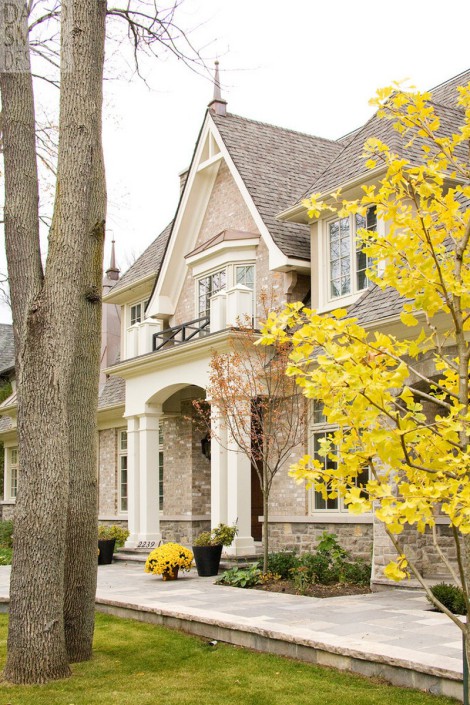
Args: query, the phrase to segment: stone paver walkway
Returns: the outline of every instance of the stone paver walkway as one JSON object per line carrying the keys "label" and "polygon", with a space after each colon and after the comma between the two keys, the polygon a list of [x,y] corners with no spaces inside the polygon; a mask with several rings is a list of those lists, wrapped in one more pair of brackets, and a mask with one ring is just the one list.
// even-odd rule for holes
{"label": "stone paver walkway", "polygon": [[[443,615],[431,611],[423,593],[405,590],[394,590],[364,595],[321,599],[218,586],[214,585],[214,578],[199,578],[194,571],[181,575],[176,582],[163,582],[160,577],[145,574],[141,563],[116,563],[98,568],[97,609],[113,613],[178,627],[197,634],[355,671],[370,675],[381,676],[394,683],[412,686],[460,697],[462,673],[461,631]],[[9,567],[0,567],[0,602],[8,598]]]}

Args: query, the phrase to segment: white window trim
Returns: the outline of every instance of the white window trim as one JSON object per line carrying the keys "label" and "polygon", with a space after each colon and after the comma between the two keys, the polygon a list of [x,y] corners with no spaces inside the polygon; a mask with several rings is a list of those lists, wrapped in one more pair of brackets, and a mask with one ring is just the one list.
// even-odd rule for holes
{"label": "white window trim", "polygon": [[[356,231],[355,216],[351,214],[348,216],[350,223],[351,242],[350,246],[351,268],[351,279],[354,283],[354,290],[347,294],[335,297],[331,297],[330,286],[330,276],[329,227],[331,223],[341,220],[337,215],[323,220],[319,224],[318,255],[319,269],[318,273],[319,291],[319,301],[318,312],[325,312],[340,308],[346,307],[354,303],[367,291],[367,287],[360,290],[356,290],[356,276],[357,272],[356,263],[356,250],[355,246],[356,236]],[[383,220],[377,217],[377,232],[383,234],[385,225]],[[379,273],[383,269],[379,262],[378,269]]]}
{"label": "white window trim", "polygon": [[[125,427],[117,430],[117,465],[118,475],[117,479],[118,491],[118,514],[124,516],[128,516],[128,510],[122,510],[122,492],[121,459],[124,455],[127,459],[127,469],[126,467],[127,479],[126,485],[127,491],[127,504],[129,499],[128,496],[129,481],[128,472],[128,431]],[[126,432],[126,448],[122,449],[122,434]]]}
{"label": "white window trim", "polygon": [[225,269],[226,275],[226,287],[220,291],[226,291],[236,286],[236,267],[253,266],[254,270],[253,283],[253,302],[256,302],[256,260],[237,260],[226,263],[220,267],[214,267],[199,274],[195,279],[195,318],[199,318],[199,281]]}
{"label": "white window trim", "polygon": [[[308,514],[313,522],[323,523],[327,517],[338,517],[333,523],[340,523],[339,517],[352,516],[348,509],[344,504],[344,498],[337,496],[338,508],[325,508],[323,509],[315,507],[315,488],[311,487],[307,492],[307,502]],[[308,441],[308,453],[310,457],[314,458],[314,435],[322,433],[334,433],[339,427],[325,422],[315,424],[313,421],[313,400],[312,402]],[[357,518],[357,523],[361,523],[361,516],[357,516],[350,520],[353,524]],[[364,512],[364,516],[371,516],[371,511]]]}
{"label": "white window trim", "polygon": [[12,452],[15,451],[18,453],[18,446],[5,446],[5,451],[4,484],[4,502],[14,503],[16,502],[17,490],[14,496],[11,491],[12,487],[12,470],[16,470],[16,485],[18,490],[18,459],[15,465],[12,461]]}
{"label": "white window trim", "polygon": [[[149,299],[138,299],[125,305],[126,306],[126,327],[128,330],[132,328],[141,324],[145,319],[145,307]],[[132,308],[139,305],[141,306],[141,320],[137,321],[133,324],[131,324],[131,312]]]}

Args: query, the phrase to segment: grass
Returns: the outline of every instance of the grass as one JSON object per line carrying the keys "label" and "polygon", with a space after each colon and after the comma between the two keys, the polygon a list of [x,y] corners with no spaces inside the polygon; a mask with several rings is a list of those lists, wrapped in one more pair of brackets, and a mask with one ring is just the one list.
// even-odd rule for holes
{"label": "grass", "polygon": [[12,549],[10,548],[0,547],[0,565],[7,565],[11,564],[12,558]]}
{"label": "grass", "polygon": [[[244,705],[336,705],[340,703],[362,705],[454,705],[456,701],[402,688],[397,688],[356,676],[221,644],[211,647],[205,641],[164,628],[98,614],[94,656],[90,662],[74,665],[72,678],[40,686],[13,686],[2,682],[0,690],[0,705],[154,705],[159,702],[169,705]],[[6,649],[7,617],[0,614],[0,668],[3,667]]]}

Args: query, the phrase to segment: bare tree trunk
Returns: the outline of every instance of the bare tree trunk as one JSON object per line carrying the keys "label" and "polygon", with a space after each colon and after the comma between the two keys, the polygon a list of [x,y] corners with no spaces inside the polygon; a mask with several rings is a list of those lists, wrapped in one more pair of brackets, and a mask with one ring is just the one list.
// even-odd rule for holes
{"label": "bare tree trunk", "polygon": [[[18,683],[42,682],[69,675],[68,654],[76,661],[90,657],[96,573],[96,404],[100,337],[101,273],[106,199],[101,144],[101,113],[105,4],[104,0],[74,0],[68,4],[62,31],[62,56],[67,55],[68,63],[62,70],[57,188],[45,278],[40,269],[39,239],[36,232],[15,239],[15,233],[23,234],[22,207],[37,212],[37,178],[35,168],[34,113],[30,75],[1,76],[5,150],[7,255],[11,282],[19,374],[18,427],[21,472],[15,515],[15,541],[10,594],[10,621],[5,679]],[[26,182],[23,188],[14,172],[19,165]],[[24,163],[14,154],[16,145],[25,152]],[[36,200],[33,208],[34,189],[28,185],[35,178]],[[27,225],[33,231],[33,215]],[[64,612],[67,626],[67,643],[64,625]],[[16,182],[16,190],[7,186]]]}
{"label": "bare tree trunk", "polygon": [[[73,19],[74,28],[80,27],[93,35],[87,50],[86,72],[88,78],[86,86],[87,99],[79,105],[73,105],[74,85],[74,72],[64,76],[62,83],[71,126],[73,125],[75,110],[81,110],[81,118],[90,135],[91,187],[86,226],[83,239],[83,264],[79,286],[79,335],[75,343],[74,372],[69,395],[69,412],[70,416],[69,443],[71,470],[67,525],[67,547],[65,571],[65,592],[64,613],[66,646],[71,663],[91,658],[94,625],[97,561],[97,430],[95,411],[97,407],[101,334],[101,295],[103,250],[105,230],[106,198],[105,176],[102,150],[101,119],[106,7],[105,0],[96,0],[92,13],[89,2],[80,3],[81,15],[76,4]],[[80,64],[83,71],[83,58]]]}
{"label": "bare tree trunk", "polygon": [[263,494],[263,572],[266,573],[268,569],[269,537],[268,534],[269,526],[268,522],[269,500],[268,475],[268,470],[263,462],[262,492]]}
{"label": "bare tree trunk", "polygon": [[[68,675],[69,671],[64,639],[62,609],[63,591],[63,562],[65,531],[64,511],[67,499],[67,449],[65,429],[66,416],[60,385],[64,378],[54,368],[57,361],[51,342],[56,319],[51,291],[44,292],[39,243],[38,186],[35,141],[35,118],[31,73],[1,74],[0,81],[2,100],[5,176],[5,234],[12,300],[18,382],[18,433],[21,452],[20,461],[21,477],[16,504],[14,550],[10,592],[10,623],[8,641],[8,656],[4,674],[7,679],[18,683],[39,682]],[[56,424],[55,432],[50,434],[51,424]],[[52,314],[52,325],[45,323]]]}

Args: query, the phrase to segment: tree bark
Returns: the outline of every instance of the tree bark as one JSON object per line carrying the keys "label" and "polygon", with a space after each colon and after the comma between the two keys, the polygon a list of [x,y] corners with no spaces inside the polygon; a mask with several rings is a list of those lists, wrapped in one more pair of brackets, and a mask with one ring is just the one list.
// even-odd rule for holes
{"label": "tree bark", "polygon": [[[10,594],[10,620],[5,678],[16,683],[39,683],[69,675],[69,661],[90,657],[96,574],[96,409],[100,336],[101,274],[106,199],[101,144],[101,117],[105,0],[74,0],[67,6],[62,27],[62,58],[66,53],[68,61],[61,70],[58,176],[46,271],[42,277],[37,220],[37,182],[34,135],[34,107],[30,75],[16,74],[1,77],[4,130],[6,191],[5,198],[7,254],[11,285],[18,368],[18,430],[21,472],[15,514],[15,539]],[[29,215],[26,224],[23,209]]]}
{"label": "tree bark", "polygon": [[[102,90],[106,10],[106,1],[99,0],[95,3],[94,16],[90,17],[89,4],[81,4],[82,17],[75,9],[73,20],[74,28],[92,23],[87,30],[93,34],[87,54],[86,71],[89,77],[86,102],[82,107],[84,124],[88,120],[91,145],[91,190],[87,212],[88,220],[83,240],[83,264],[79,286],[79,335],[76,341],[73,367],[74,371],[68,400],[70,421],[69,438],[70,465],[65,576],[65,593],[64,612],[66,647],[71,662],[87,660],[92,655],[97,567],[97,432],[95,411],[98,401],[98,375],[100,356],[102,303],[101,298],[103,250],[105,232],[106,192],[101,130]],[[63,78],[62,86],[71,123],[74,116],[74,107],[67,98],[67,93],[74,94],[74,77],[71,73]]]}

